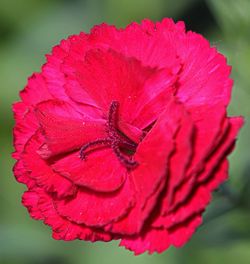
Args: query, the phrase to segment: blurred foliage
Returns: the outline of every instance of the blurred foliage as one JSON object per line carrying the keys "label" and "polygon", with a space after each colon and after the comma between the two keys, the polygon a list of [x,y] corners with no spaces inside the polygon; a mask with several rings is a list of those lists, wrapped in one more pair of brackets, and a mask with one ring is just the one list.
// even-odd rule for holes
{"label": "blurred foliage", "polygon": [[[250,198],[250,159],[249,155],[250,137],[250,127],[249,123],[250,113],[250,82],[249,78],[250,62],[250,0],[244,0],[192,0],[188,1],[182,0],[68,0],[0,0],[0,7],[0,109],[1,113],[0,120],[1,165],[0,204],[0,264],[42,264],[59,263],[63,264],[72,263],[139,263],[144,264],[151,263],[192,264],[225,263],[232,264],[236,262],[243,264],[250,263]],[[246,116],[246,124],[240,134],[236,150],[231,156],[230,180],[219,190],[214,195],[214,201],[209,207],[205,214],[204,224],[198,230],[189,243],[180,249],[171,248],[166,252],[160,255],[142,255],[135,258],[132,253],[117,247],[117,242],[92,244],[81,241],[67,242],[52,240],[50,228],[40,222],[31,220],[25,208],[21,207],[20,198],[25,188],[16,182],[12,174],[13,161],[10,157],[12,146],[11,137],[13,122],[11,110],[11,104],[18,99],[18,92],[25,86],[27,78],[33,71],[39,71],[40,67],[45,61],[44,54],[50,52],[51,47],[67,36],[82,31],[88,31],[92,25],[105,21],[122,27],[133,21],[139,21],[145,17],[158,21],[164,17],[172,17],[176,20],[185,20],[188,29],[195,30],[204,35],[224,54],[228,57],[229,64],[233,66],[232,77],[235,81],[230,110],[230,114]]]}

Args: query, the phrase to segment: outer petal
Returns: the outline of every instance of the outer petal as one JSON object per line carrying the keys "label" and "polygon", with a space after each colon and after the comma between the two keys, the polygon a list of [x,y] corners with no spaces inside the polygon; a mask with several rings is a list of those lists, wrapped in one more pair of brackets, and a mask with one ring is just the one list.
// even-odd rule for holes
{"label": "outer petal", "polygon": [[130,250],[134,251],[135,255],[141,254],[146,251],[147,251],[151,254],[155,252],[160,253],[167,249],[171,245],[179,247],[183,245],[192,235],[197,227],[201,224],[202,220],[199,215],[195,215],[195,216],[187,221],[182,223],[178,226],[172,229],[154,228],[150,228],[147,230],[145,230],[143,234],[136,237],[127,238],[123,238],[121,241],[120,246],[123,246]]}
{"label": "outer petal", "polygon": [[[54,47],[51,55],[47,55],[47,63],[43,65],[42,70],[42,75],[45,81],[46,81],[46,85],[48,90],[53,97],[60,100],[72,102],[70,99],[67,95],[64,88],[65,82],[65,77],[61,70],[61,68],[63,61],[67,55],[72,44],[72,41],[73,35],[66,40],[62,40],[60,44],[60,45]],[[79,38],[78,36],[74,36],[75,38]]]}
{"label": "outer petal", "polygon": [[[214,150],[218,145],[220,141],[227,129],[227,123],[225,123],[225,118],[226,114],[224,105],[217,104],[212,107],[208,105],[206,106],[194,107],[190,113],[195,126],[194,136],[192,141],[193,145],[193,153],[191,161],[186,169],[186,171],[183,175],[183,177],[176,178],[175,183],[175,189],[170,190],[172,198],[172,205],[168,203],[168,209],[166,208],[164,210],[172,210],[184,201],[188,195],[195,187],[196,183],[195,176],[203,170],[207,158]],[[190,183],[185,185],[186,189],[179,192],[178,199],[172,197],[176,194],[176,190],[181,188],[185,181]]]}
{"label": "outer petal", "polygon": [[28,83],[24,90],[23,89],[20,93],[20,96],[23,101],[27,106],[31,106],[36,104],[42,101],[52,99],[53,97],[49,90],[48,90],[46,82],[42,75],[38,73],[34,73],[28,80]]}
{"label": "outer petal", "polygon": [[13,168],[13,170],[15,177],[18,182],[26,184],[29,188],[33,187],[36,184],[34,180],[29,177],[29,173],[25,167],[24,168],[23,160],[19,159],[15,164]]}
{"label": "outer petal", "polygon": [[56,194],[60,197],[64,197],[73,194],[75,189],[74,185],[67,179],[60,175],[56,173],[52,170],[47,162],[41,158],[37,151],[43,143],[43,137],[40,132],[37,132],[27,143],[24,151],[21,158],[23,162],[25,168],[29,173],[29,177],[35,181],[37,185],[42,187],[48,192],[52,192]]}
{"label": "outer petal", "polygon": [[23,194],[22,199],[22,203],[28,210],[32,218],[36,219],[37,220],[43,220],[44,218],[41,212],[38,207],[38,205],[39,197],[35,191],[27,191]]}
{"label": "outer petal", "polygon": [[13,104],[14,117],[16,121],[16,124],[13,131],[14,142],[15,152],[11,155],[18,160],[15,165],[13,169],[14,174],[17,180],[22,183],[26,184],[31,187],[35,182],[29,178],[29,174],[24,166],[23,161],[20,157],[24,147],[28,140],[32,137],[36,130],[38,125],[36,118],[34,114],[27,105],[22,102]]}
{"label": "outer petal", "polygon": [[186,170],[189,164],[190,164],[190,160],[192,156],[192,145],[194,133],[194,125],[190,115],[186,114],[184,119],[183,117],[180,124],[180,126],[175,139],[175,151],[171,156],[169,162],[169,175],[167,183],[164,189],[162,194],[163,200],[161,201],[161,205],[160,214],[163,215],[168,211],[173,201],[173,197],[175,192],[176,187],[182,182],[185,177]]}
{"label": "outer petal", "polygon": [[47,100],[53,98],[47,89],[46,84],[43,78],[40,74],[34,74],[28,79],[28,83],[23,91],[21,91],[20,95],[23,101],[13,104],[13,108],[14,116],[16,123],[13,131],[15,152],[13,153],[13,157],[18,160],[13,170],[16,177],[18,181],[26,184],[29,186],[33,185],[33,181],[28,177],[28,173],[24,167],[22,159],[20,159],[20,155],[22,152],[24,147],[27,142],[35,133],[38,127],[38,123],[33,111],[33,104],[41,102],[43,100]]}
{"label": "outer petal", "polygon": [[107,46],[128,57],[133,57],[141,61],[143,65],[154,67],[164,68],[167,67],[174,70],[179,61],[176,51],[175,44],[175,35],[177,34],[184,33],[184,28],[181,22],[176,24],[170,19],[165,19],[164,24],[165,29],[169,34],[168,38],[162,35],[162,27],[159,22],[155,24],[148,20],[144,20],[141,25],[133,22],[124,29],[117,30],[114,26],[110,26],[106,24],[102,24],[93,28],[89,37],[90,42],[92,45]]}
{"label": "outer petal", "polygon": [[234,146],[236,139],[240,129],[243,125],[244,121],[243,118],[239,117],[232,117],[227,119],[227,120],[229,124],[229,128],[226,133],[221,140],[218,146],[214,151],[209,157],[206,163],[205,169],[197,176],[197,182],[200,183],[205,182],[210,179],[211,173],[216,166],[232,151],[232,146]]}
{"label": "outer petal", "polygon": [[13,105],[14,117],[16,121],[16,124],[13,132],[14,138],[14,144],[16,152],[13,154],[14,158],[18,158],[23,149],[24,146],[29,139],[35,132],[37,130],[38,124],[38,123],[34,114],[24,103],[20,102]]}
{"label": "outer petal", "polygon": [[78,189],[76,196],[71,199],[61,200],[54,200],[57,212],[62,216],[75,223],[80,224],[84,224],[90,226],[100,227],[118,220],[129,212],[131,208],[134,204],[134,188],[128,179],[124,184],[122,188],[115,192],[109,193],[103,193],[90,191],[84,188]]}
{"label": "outer petal", "polygon": [[94,229],[89,228],[83,225],[77,225],[59,216],[55,210],[54,205],[50,196],[46,193],[45,193],[43,189],[37,187],[27,192],[26,191],[23,197],[23,203],[27,208],[31,214],[32,217],[36,219],[43,220],[48,225],[52,227],[53,233],[53,239],[62,239],[67,241],[76,239],[80,239],[92,241],[92,242],[97,241],[109,241],[113,238],[108,234],[100,230]]}
{"label": "outer petal", "polygon": [[211,199],[211,192],[227,179],[228,173],[228,163],[226,157],[232,149],[232,145],[233,145],[238,132],[244,121],[240,118],[231,118],[230,121],[230,129],[222,140],[222,141],[213,154],[208,160],[204,169],[198,176],[196,180],[196,184],[193,189],[189,191],[188,196],[185,189],[189,189],[190,182],[185,183],[182,188],[178,189],[175,199],[175,204],[178,204],[180,197],[183,197],[183,191],[186,195],[186,198],[176,210],[165,215],[159,216],[154,222],[154,226],[164,226],[166,229],[176,224],[189,218],[195,214],[203,211]]}
{"label": "outer petal", "polygon": [[231,90],[233,82],[229,77],[231,69],[226,63],[225,57],[217,52],[216,48],[211,48],[208,41],[200,35],[189,31],[188,33],[176,39],[176,50],[182,61],[183,65],[179,80],[179,88],[176,96],[187,106],[202,105],[213,105],[218,103],[222,103],[226,106],[229,102],[231,94]]}

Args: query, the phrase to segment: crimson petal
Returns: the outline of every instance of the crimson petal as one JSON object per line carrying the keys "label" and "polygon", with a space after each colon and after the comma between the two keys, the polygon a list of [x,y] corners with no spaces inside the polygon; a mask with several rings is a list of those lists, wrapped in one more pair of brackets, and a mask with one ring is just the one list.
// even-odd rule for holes
{"label": "crimson petal", "polygon": [[197,227],[201,224],[202,220],[200,215],[196,215],[176,228],[171,229],[159,228],[154,228],[150,227],[143,233],[137,236],[129,238],[123,238],[121,241],[120,246],[123,246],[130,250],[134,251],[135,255],[141,254],[146,251],[147,251],[151,254],[155,252],[160,253],[167,249],[171,245],[178,247],[182,246],[192,235]]}
{"label": "crimson petal", "polygon": [[64,240],[68,241],[76,239],[88,240],[93,242],[96,241],[109,241],[113,238],[111,235],[99,230],[87,227],[83,225],[79,225],[72,223],[58,215],[56,211],[51,197],[42,189],[38,187],[36,187],[24,193],[22,202],[27,208],[31,214],[32,217],[40,220],[44,220],[44,223],[52,227],[53,233],[53,238],[59,240]]}
{"label": "crimson petal", "polygon": [[62,176],[58,174],[53,172],[52,168],[49,165],[45,160],[41,158],[37,151],[43,143],[44,138],[39,131],[35,135],[31,137],[29,141],[26,143],[24,151],[22,154],[23,165],[29,173],[29,177],[36,182],[37,185],[42,187],[48,192],[56,193],[58,197],[63,197],[68,196],[73,194],[75,189],[74,185],[69,180]]}
{"label": "crimson petal", "polygon": [[66,102],[54,100],[50,100],[44,102],[37,105],[36,110],[36,115],[42,129],[43,133],[45,136],[44,144],[40,150],[39,153],[42,157],[47,158],[61,153],[68,152],[76,149],[80,149],[84,144],[97,138],[105,136],[105,121],[100,119],[99,120],[93,119],[79,112]]}
{"label": "crimson petal", "polygon": [[89,188],[95,191],[104,192],[111,192],[116,190],[120,188],[126,179],[127,173],[126,169],[120,162],[111,149],[100,149],[99,151],[97,150],[87,156],[85,160],[81,160],[79,156],[79,152],[68,155],[64,158],[56,162],[52,167],[55,172],[59,173],[67,178],[77,185]]}

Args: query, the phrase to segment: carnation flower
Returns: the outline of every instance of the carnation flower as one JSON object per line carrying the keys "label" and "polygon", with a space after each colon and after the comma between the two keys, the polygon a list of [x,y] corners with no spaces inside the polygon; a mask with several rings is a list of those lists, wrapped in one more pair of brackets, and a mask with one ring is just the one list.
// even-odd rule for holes
{"label": "carnation flower", "polygon": [[154,23],[145,19],[141,24],[133,23],[121,30],[105,24],[94,27],[89,34],[83,33],[71,36],[53,49],[40,73],[36,73],[31,76],[25,89],[20,93],[21,101],[14,105],[15,120],[14,137],[15,152],[13,156],[17,161],[14,168],[16,179],[27,186],[28,190],[24,193],[22,201],[27,208],[32,218],[42,220],[52,228],[53,238],[65,240],[79,239],[92,241],[109,241],[115,239],[121,239],[120,245],[139,254],[146,251],[150,253],[163,251],[171,245],[178,247],[184,245],[202,222],[202,214],[211,199],[211,192],[228,178],[228,166],[227,155],[232,151],[237,134],[243,123],[242,117],[228,117],[226,109],[229,102],[233,82],[229,77],[231,68],[226,64],[226,59],[200,35],[190,31],[186,32],[183,22],[174,23],[170,18]]}

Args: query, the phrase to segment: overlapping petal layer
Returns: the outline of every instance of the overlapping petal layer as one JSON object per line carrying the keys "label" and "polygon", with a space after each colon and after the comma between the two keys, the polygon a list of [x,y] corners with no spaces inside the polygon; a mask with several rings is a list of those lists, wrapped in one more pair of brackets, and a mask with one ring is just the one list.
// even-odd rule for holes
{"label": "overlapping petal layer", "polygon": [[121,239],[121,245],[139,254],[146,251],[150,253],[163,251],[172,245],[183,246],[202,222],[202,214],[211,199],[211,192],[228,178],[228,165],[227,156],[232,150],[239,130],[243,123],[242,117],[228,118],[226,109],[230,99],[232,81],[229,77],[230,68],[226,63],[226,59],[200,35],[192,32],[185,32],[184,22],[175,23],[170,19],[163,19],[160,23],[144,20],[141,24],[133,23],[121,30],[105,24],[94,27],[89,34],[82,33],[70,37],[54,47],[40,73],[34,74],[20,95],[22,101],[15,104],[13,108],[16,121],[14,132],[15,158],[17,162],[14,168],[14,173],[18,181],[26,184],[28,189],[23,196],[23,202],[34,219],[42,220],[53,229],[53,238],[67,240],[80,239],[94,241],[109,241],[113,239]]}

